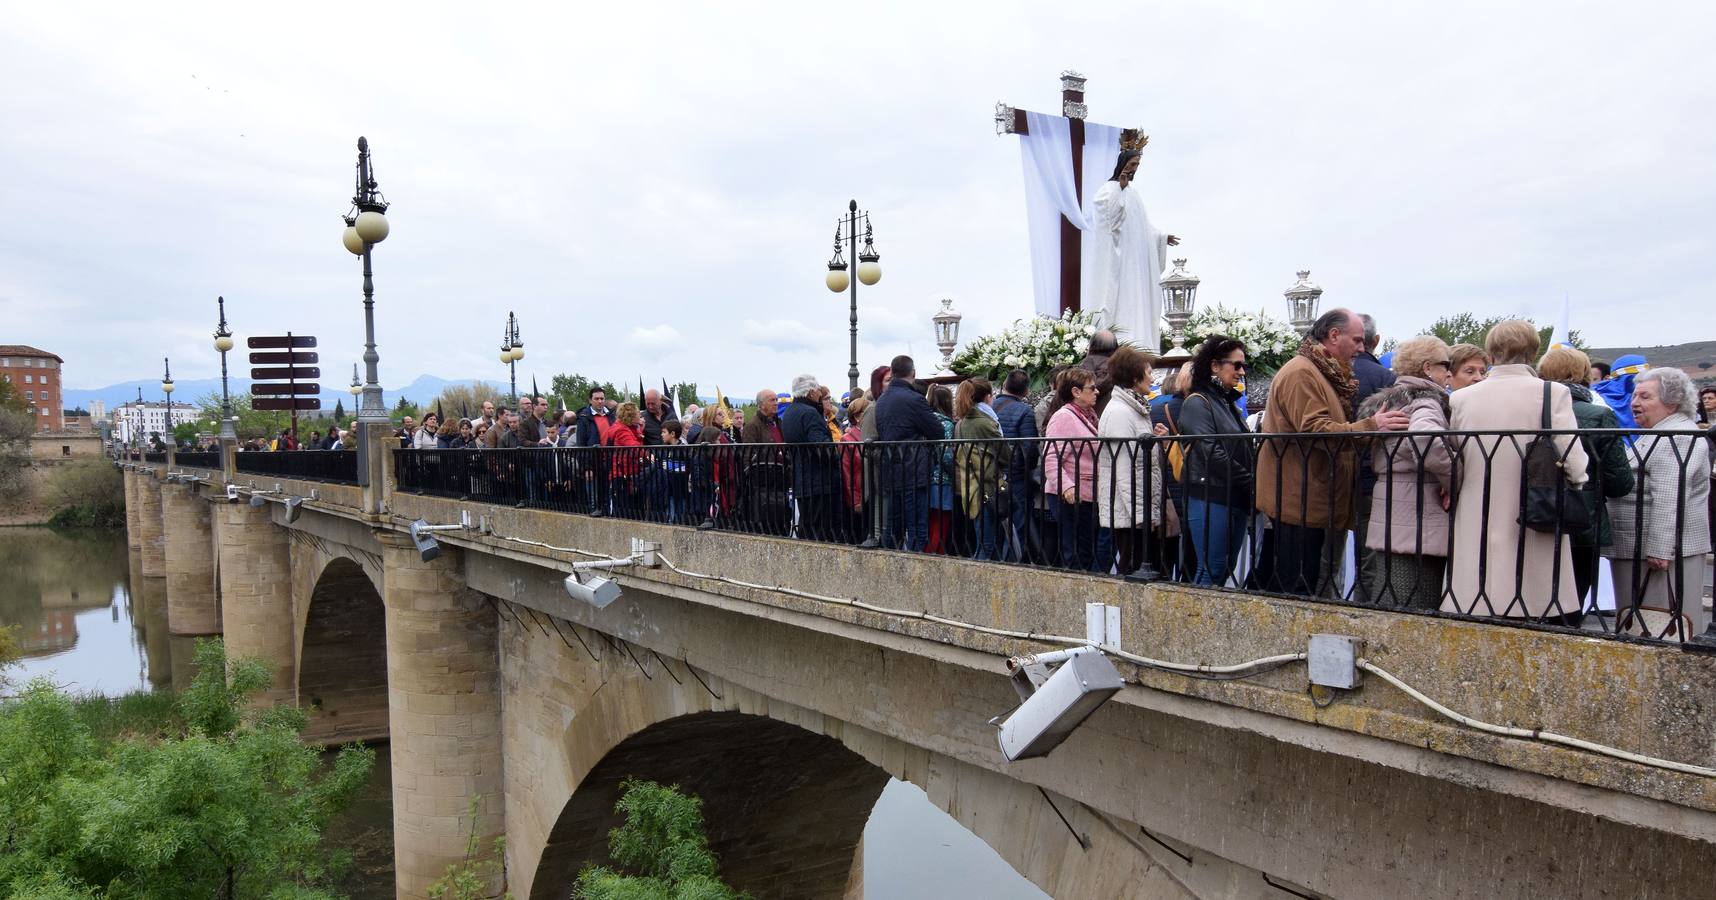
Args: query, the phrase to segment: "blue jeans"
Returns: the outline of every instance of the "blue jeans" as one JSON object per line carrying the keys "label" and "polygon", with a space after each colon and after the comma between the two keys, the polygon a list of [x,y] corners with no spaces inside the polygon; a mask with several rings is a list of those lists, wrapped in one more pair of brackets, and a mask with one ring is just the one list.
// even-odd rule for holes
{"label": "blue jeans", "polygon": [[995,560],[1000,558],[997,547],[998,532],[996,511],[993,501],[981,502],[976,515],[973,519],[975,552],[972,558],[976,560]]}
{"label": "blue jeans", "polygon": [[928,539],[928,520],[929,490],[927,485],[915,487],[894,488],[890,491],[887,509],[888,520],[884,544],[888,547],[916,552],[922,550]]}
{"label": "blue jeans", "polygon": [[1187,496],[1187,529],[1196,552],[1197,565],[1194,583],[1200,585],[1219,585],[1225,583],[1232,573],[1235,564],[1234,553],[1241,541],[1249,513],[1245,508],[1215,503],[1193,496]]}
{"label": "blue jeans", "polygon": [[1099,525],[1096,504],[1092,502],[1067,503],[1063,501],[1056,505],[1061,547],[1061,565],[1067,568],[1107,574],[1113,566],[1114,552],[1111,530]]}

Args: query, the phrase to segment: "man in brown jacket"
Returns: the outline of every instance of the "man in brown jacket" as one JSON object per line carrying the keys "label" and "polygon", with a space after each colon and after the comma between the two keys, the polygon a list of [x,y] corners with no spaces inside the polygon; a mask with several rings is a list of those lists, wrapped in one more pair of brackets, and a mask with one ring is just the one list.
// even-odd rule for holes
{"label": "man in brown jacket", "polygon": [[1311,596],[1336,580],[1344,548],[1340,535],[1352,527],[1359,440],[1348,434],[1406,429],[1410,421],[1404,412],[1383,407],[1375,416],[1353,422],[1358,385],[1350,361],[1365,346],[1363,321],[1348,309],[1333,309],[1318,318],[1295,356],[1275,374],[1262,424],[1263,432],[1285,436],[1266,439],[1259,453],[1256,474],[1257,508],[1272,519],[1274,534],[1273,574],[1268,589]]}

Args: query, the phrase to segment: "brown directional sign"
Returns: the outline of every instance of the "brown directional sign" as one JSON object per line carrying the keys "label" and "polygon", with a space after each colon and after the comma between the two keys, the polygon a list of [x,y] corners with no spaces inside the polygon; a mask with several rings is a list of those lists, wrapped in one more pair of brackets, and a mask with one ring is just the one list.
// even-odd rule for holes
{"label": "brown directional sign", "polygon": [[313,397],[258,397],[253,399],[251,405],[254,410],[289,410],[293,411],[306,410],[317,410],[321,408],[320,399]]}
{"label": "brown directional sign", "polygon": [[315,395],[321,393],[319,384],[308,382],[294,382],[282,383],[272,382],[262,383],[253,383],[251,391],[253,395],[288,395],[292,394]]}
{"label": "brown directional sign", "polygon": [[291,365],[298,366],[313,365],[319,363],[319,357],[317,353],[312,351],[282,351],[278,352],[253,352],[249,354],[249,362],[253,365]]}
{"label": "brown directional sign", "polygon": [[317,340],[314,336],[292,335],[283,336],[262,336],[247,338],[247,346],[252,349],[275,348],[312,348],[317,346]]}
{"label": "brown directional sign", "polygon": [[294,366],[274,368],[251,368],[250,377],[255,380],[303,380],[314,379],[320,376],[319,368],[314,366]]}

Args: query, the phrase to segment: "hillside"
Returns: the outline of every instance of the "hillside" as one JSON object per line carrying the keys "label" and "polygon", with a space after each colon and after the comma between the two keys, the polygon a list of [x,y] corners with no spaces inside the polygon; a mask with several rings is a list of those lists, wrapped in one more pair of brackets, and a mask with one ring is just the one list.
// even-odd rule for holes
{"label": "hillside", "polygon": [[1701,341],[1683,344],[1642,347],[1593,348],[1586,352],[1594,360],[1612,362],[1621,356],[1632,354],[1643,355],[1652,366],[1680,368],[1696,380],[1716,380],[1716,341]]}

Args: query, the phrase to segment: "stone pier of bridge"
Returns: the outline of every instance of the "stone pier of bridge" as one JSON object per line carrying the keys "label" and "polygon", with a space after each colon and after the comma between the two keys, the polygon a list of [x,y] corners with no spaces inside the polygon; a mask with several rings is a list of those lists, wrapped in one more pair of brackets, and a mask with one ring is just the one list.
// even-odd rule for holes
{"label": "stone pier of bridge", "polygon": [[[504,887],[518,897],[564,897],[581,866],[603,862],[620,782],[629,776],[674,782],[701,795],[724,877],[760,898],[862,897],[862,826],[888,777],[908,781],[1055,898],[1705,897],[1716,860],[1716,779],[1526,739],[1481,733],[1447,720],[1375,677],[1324,705],[1310,696],[1301,664],[1234,681],[1199,680],[1121,663],[1127,686],[1047,758],[1007,764],[988,720],[1016,704],[1003,660],[1047,645],[810,598],[851,598],[1007,631],[1082,635],[1086,601],[1119,606],[1127,651],[1183,662],[1229,663],[1303,650],[1314,632],[1356,636],[1368,656],[1439,701],[1489,722],[1539,728],[1693,766],[1716,766],[1716,656],[1694,650],[1446,618],[931,557],[476,504],[395,490],[385,457],[370,488],[205,470],[206,485],[162,485],[158,473],[127,473],[139,549],[165,545],[154,570],[169,583],[216,573],[216,623],[234,655],[264,658],[278,673],[269,702],[300,703],[324,740],[388,737],[393,779],[398,896],[414,898],[464,853],[468,834],[507,837]],[[657,542],[677,567],[620,571],[621,599],[599,611],[569,598],[560,584],[574,561],[626,553],[634,537]],[[487,527],[438,533],[440,556],[426,561],[406,535],[410,522],[459,523],[463,514]],[[257,481],[309,500],[290,524],[279,502],[248,504]],[[181,549],[209,548],[207,567],[176,565]]]}

